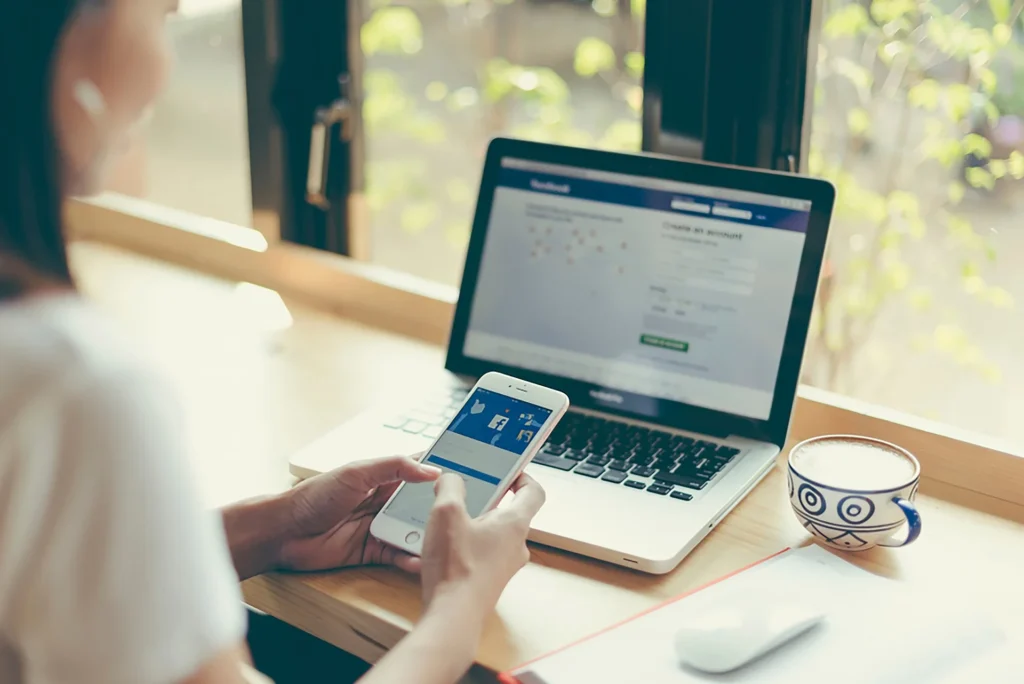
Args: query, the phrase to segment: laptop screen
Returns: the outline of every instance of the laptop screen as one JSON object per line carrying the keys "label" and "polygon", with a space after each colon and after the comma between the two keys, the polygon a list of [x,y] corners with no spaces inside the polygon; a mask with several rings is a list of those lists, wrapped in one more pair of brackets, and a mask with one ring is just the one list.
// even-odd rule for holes
{"label": "laptop screen", "polygon": [[674,401],[754,419],[769,419],[811,211],[811,201],[504,157],[501,163],[462,352],[467,357],[593,384],[635,396]]}

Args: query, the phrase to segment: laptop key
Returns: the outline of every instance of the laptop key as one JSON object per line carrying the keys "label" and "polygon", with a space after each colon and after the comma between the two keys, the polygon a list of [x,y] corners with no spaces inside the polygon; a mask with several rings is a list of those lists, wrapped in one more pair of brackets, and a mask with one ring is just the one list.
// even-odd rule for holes
{"label": "laptop key", "polygon": [[573,472],[578,475],[593,478],[599,477],[605,473],[605,469],[602,467],[591,465],[586,463],[582,463],[575,468]]}
{"label": "laptop key", "polygon": [[655,469],[649,467],[643,466],[635,466],[631,472],[634,476],[639,477],[649,477],[655,474]]}
{"label": "laptop key", "polygon": [[690,501],[693,497],[692,495],[682,491],[677,490],[670,493],[671,498],[677,499],[685,501]]}
{"label": "laptop key", "polygon": [[562,455],[564,458],[569,459],[576,461],[581,461],[585,459],[587,455],[585,452],[575,450],[571,449],[566,449]]}
{"label": "laptop key", "polygon": [[429,439],[436,439],[442,434],[443,430],[440,426],[431,426],[423,431],[422,435]]}
{"label": "laptop key", "polygon": [[671,491],[671,487],[666,486],[657,484],[652,484],[647,487],[647,491],[656,494],[663,495],[667,494]]}
{"label": "laptop key", "polygon": [[689,489],[702,490],[708,483],[708,479],[692,473],[688,471],[684,471],[680,473],[675,473],[663,470],[656,473],[655,479],[659,481],[688,488]]}
{"label": "laptop key", "polygon": [[640,481],[634,480],[627,480],[624,484],[628,487],[636,489],[646,489],[646,484]]}
{"label": "laptop key", "polygon": [[623,472],[628,471],[631,466],[632,465],[622,460],[613,460],[607,465],[610,469]]}
{"label": "laptop key", "polygon": [[709,479],[713,477],[725,467],[726,463],[713,460],[711,460],[707,465],[700,468],[697,472],[698,474],[706,477]]}
{"label": "laptop key", "polygon": [[384,423],[384,428],[395,429],[400,429],[406,425],[410,420],[405,416],[398,416],[391,419]]}
{"label": "laptop key", "polygon": [[407,433],[412,434],[421,434],[428,426],[425,422],[414,420],[410,420],[403,426],[402,430]]}
{"label": "laptop key", "polygon": [[544,453],[540,453],[534,457],[532,462],[551,467],[564,471],[568,471],[577,465],[576,461],[569,459],[551,455]]}
{"label": "laptop key", "polygon": [[735,456],[741,452],[739,450],[731,447],[725,447],[723,446],[718,448],[715,452],[715,456],[719,458],[723,458],[727,460],[731,460]]}
{"label": "laptop key", "polygon": [[686,451],[687,455],[694,459],[702,458],[706,456],[707,452],[705,448],[698,445],[693,445],[688,447]]}
{"label": "laptop key", "polygon": [[423,422],[429,425],[441,424],[444,420],[442,412],[434,412],[423,410],[414,410],[409,413],[409,418]]}
{"label": "laptop key", "polygon": [[604,481],[615,483],[620,483],[624,481],[628,475],[624,472],[613,470],[608,470],[601,479]]}
{"label": "laptop key", "polygon": [[602,467],[606,466],[610,463],[610,459],[604,456],[591,455],[586,461],[586,463]]}
{"label": "laptop key", "polygon": [[698,467],[696,463],[692,462],[686,462],[678,466],[672,470],[673,473],[680,476],[688,475],[697,479],[708,480],[714,476],[715,472],[706,467]]}
{"label": "laptop key", "polygon": [[559,445],[549,443],[545,445],[543,451],[545,453],[556,456],[562,455],[565,451],[565,448]]}

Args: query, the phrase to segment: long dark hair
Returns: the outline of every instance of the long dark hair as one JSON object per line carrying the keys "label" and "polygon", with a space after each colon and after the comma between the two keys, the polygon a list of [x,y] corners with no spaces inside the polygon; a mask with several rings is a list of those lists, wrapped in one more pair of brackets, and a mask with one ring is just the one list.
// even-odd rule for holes
{"label": "long dark hair", "polygon": [[56,69],[56,58],[63,31],[74,16],[81,0],[0,0],[0,158],[0,300],[16,297],[30,288],[34,281],[70,285],[72,281],[67,260],[62,221],[63,190],[62,167],[55,129],[52,86]]}

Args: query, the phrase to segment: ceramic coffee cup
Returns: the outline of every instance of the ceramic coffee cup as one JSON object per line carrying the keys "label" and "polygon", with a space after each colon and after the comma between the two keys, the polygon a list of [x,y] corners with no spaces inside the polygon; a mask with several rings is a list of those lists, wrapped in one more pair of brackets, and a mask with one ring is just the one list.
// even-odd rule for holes
{"label": "ceramic coffee cup", "polygon": [[920,463],[907,450],[886,442],[859,436],[837,435],[812,438],[797,445],[790,452],[788,462],[788,489],[792,507],[800,523],[820,542],[830,547],[843,550],[864,550],[877,546],[898,547],[908,545],[917,539],[921,531],[921,518],[913,502],[919,485]]}

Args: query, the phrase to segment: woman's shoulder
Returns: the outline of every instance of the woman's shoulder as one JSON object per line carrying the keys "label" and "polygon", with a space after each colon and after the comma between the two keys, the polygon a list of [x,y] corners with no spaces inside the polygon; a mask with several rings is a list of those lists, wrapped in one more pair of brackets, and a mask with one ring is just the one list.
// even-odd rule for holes
{"label": "woman's shoulder", "polygon": [[[101,317],[83,301],[70,297],[0,304],[0,519],[13,534],[0,534],[0,633],[16,643],[40,681],[181,681],[215,653],[235,644],[244,635],[244,612],[220,517],[206,509],[190,468],[178,404],[163,382],[128,354],[125,345]],[[20,387],[15,389],[5,379],[17,377]]]}
{"label": "woman's shoulder", "polygon": [[14,404],[23,406],[42,395],[70,391],[82,385],[100,385],[130,377],[145,377],[149,373],[104,317],[78,296],[70,293],[38,296],[0,304],[0,413]]}

